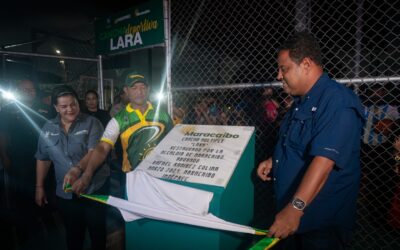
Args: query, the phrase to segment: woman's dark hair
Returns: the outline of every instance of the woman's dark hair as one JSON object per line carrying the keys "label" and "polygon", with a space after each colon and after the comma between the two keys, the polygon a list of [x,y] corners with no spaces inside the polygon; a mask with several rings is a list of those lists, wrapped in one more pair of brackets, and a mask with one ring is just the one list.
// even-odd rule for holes
{"label": "woman's dark hair", "polygon": [[98,100],[99,98],[97,91],[93,90],[88,90],[87,92],[86,90],[85,96],[85,100],[88,94],[94,94]]}
{"label": "woman's dark hair", "polygon": [[58,101],[58,98],[64,96],[71,96],[75,97],[76,100],[79,101],[78,95],[72,87],[66,85],[62,85],[54,88],[52,94],[52,103],[53,105],[57,105]]}

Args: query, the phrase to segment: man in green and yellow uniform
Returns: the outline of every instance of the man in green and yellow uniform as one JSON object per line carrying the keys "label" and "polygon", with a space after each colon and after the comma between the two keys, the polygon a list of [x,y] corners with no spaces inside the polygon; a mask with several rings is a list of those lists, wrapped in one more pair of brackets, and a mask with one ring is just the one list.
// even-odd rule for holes
{"label": "man in green and yellow uniform", "polygon": [[[129,99],[128,105],[118,113],[108,123],[102,138],[96,147],[86,165],[71,169],[64,179],[64,184],[70,183],[74,192],[78,194],[83,193],[90,182],[92,176],[96,169],[106,158],[120,135],[123,151],[123,156],[122,171],[126,173],[132,171],[164,137],[173,127],[172,121],[168,113],[161,110],[154,109],[153,105],[148,100],[150,89],[146,79],[143,75],[133,72],[126,76],[124,89]],[[79,168],[84,171],[81,175]]]}

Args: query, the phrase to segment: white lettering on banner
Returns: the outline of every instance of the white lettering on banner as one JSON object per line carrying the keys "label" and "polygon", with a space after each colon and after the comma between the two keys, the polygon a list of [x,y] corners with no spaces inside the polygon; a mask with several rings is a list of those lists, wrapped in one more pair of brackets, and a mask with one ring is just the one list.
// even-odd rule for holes
{"label": "white lettering on banner", "polygon": [[125,37],[125,43],[126,47],[130,46],[129,47],[135,46],[133,44],[133,38],[132,34],[126,34]]}
{"label": "white lettering on banner", "polygon": [[152,153],[141,162],[137,168],[142,169],[154,176],[160,178],[226,187],[227,184],[250,138],[254,131],[254,127],[224,126],[190,125],[177,125],[161,142],[153,151]]}
{"label": "white lettering on banner", "polygon": [[136,46],[137,44],[142,45],[143,43],[140,33],[141,32],[136,32],[134,38],[132,34],[125,34],[125,36],[119,36],[117,39],[117,43],[115,46],[114,43],[115,42],[113,38],[110,39],[110,50],[117,50],[122,48],[126,48]]}

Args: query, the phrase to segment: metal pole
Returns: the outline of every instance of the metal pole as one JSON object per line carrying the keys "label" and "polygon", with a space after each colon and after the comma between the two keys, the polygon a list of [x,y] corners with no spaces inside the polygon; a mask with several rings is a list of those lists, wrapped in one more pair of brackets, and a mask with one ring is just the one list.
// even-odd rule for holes
{"label": "metal pole", "polygon": [[100,55],[99,54],[97,62],[98,64],[98,90],[100,99],[99,101],[99,105],[101,109],[104,109],[104,86],[103,82],[102,61],[102,56]]}
{"label": "metal pole", "polygon": [[110,91],[110,100],[111,98],[110,102],[110,106],[112,106],[114,103],[114,82],[115,81],[111,80]]}
{"label": "metal pole", "polygon": [[78,60],[85,61],[96,62],[99,60],[97,59],[85,58],[77,57],[63,56],[59,56],[47,54],[28,53],[24,52],[20,52],[4,51],[0,51],[0,54],[9,55],[17,55],[26,56],[39,57],[52,58],[65,59]]}
{"label": "metal pole", "polygon": [[43,40],[39,40],[33,39],[33,41],[20,43],[18,44],[11,44],[3,46],[4,49],[8,49],[21,46],[26,45],[34,44],[42,41]]}
{"label": "metal pole", "polygon": [[173,107],[172,103],[173,103],[172,97],[171,76],[171,41],[170,22],[171,18],[170,13],[171,13],[169,1],[168,0],[164,0],[164,24],[165,40],[166,62],[166,76],[167,92],[168,112],[172,118],[173,114]]}
{"label": "metal pole", "polygon": [[[200,86],[178,87],[171,89],[174,91],[178,91],[201,90],[212,90],[235,89],[253,88],[274,87],[281,87],[283,83],[276,81],[272,82],[262,83],[248,83],[228,84],[208,85]],[[400,82],[400,77],[395,77],[375,77],[377,78],[371,77],[367,78],[335,79],[334,80],[340,83],[344,84],[349,83],[358,84],[376,82],[381,82],[379,83],[388,82],[392,82],[396,84],[396,82]]]}
{"label": "metal pole", "polygon": [[363,11],[363,0],[358,0],[357,3],[357,16],[356,27],[355,40],[356,38],[355,47],[355,55],[354,59],[355,63],[354,67],[355,77],[359,77],[360,69],[361,56],[362,42],[362,35],[363,35],[362,31],[363,21],[362,17]]}

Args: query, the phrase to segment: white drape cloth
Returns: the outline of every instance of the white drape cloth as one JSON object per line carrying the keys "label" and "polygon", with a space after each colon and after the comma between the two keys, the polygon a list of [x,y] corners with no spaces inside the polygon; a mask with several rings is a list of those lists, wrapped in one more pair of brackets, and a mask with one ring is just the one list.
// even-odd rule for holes
{"label": "white drape cloth", "polygon": [[208,213],[209,204],[213,197],[213,193],[172,183],[160,180],[151,176],[145,172],[140,170],[136,170],[127,174],[127,190],[128,200],[121,199],[110,196],[107,203],[118,208],[120,210],[124,220],[128,222],[143,218],[147,218],[175,222],[210,228],[238,232],[254,234],[255,230],[250,227],[228,222]]}

